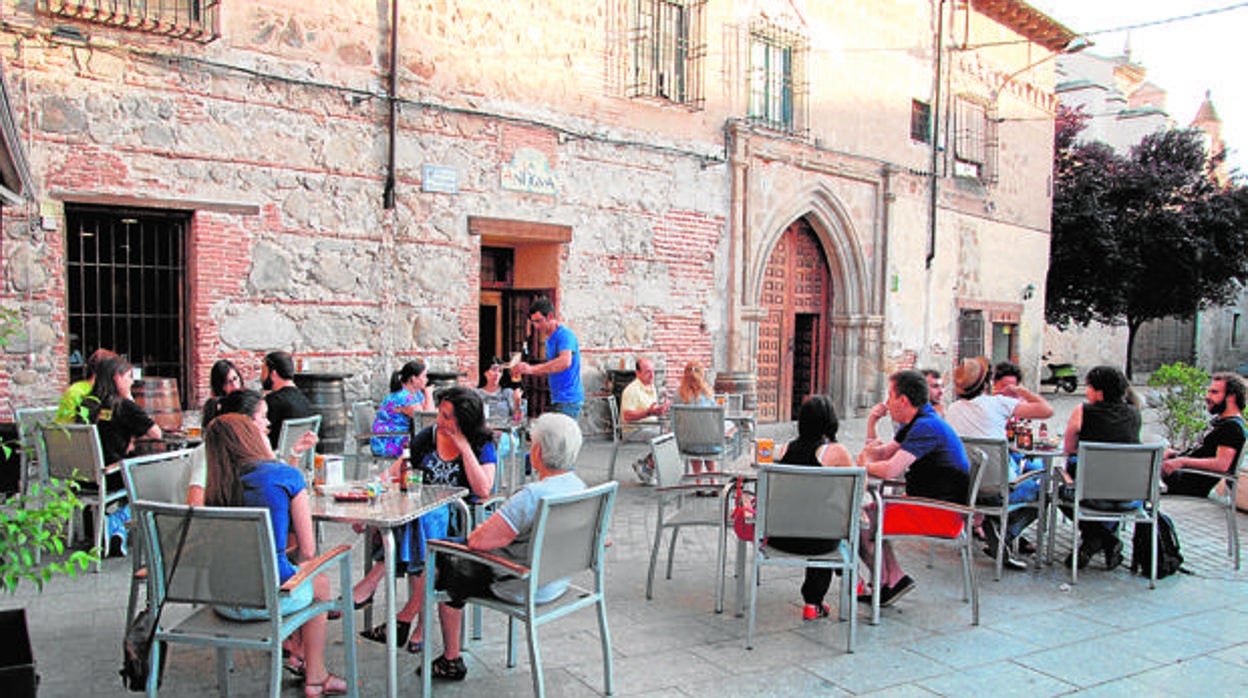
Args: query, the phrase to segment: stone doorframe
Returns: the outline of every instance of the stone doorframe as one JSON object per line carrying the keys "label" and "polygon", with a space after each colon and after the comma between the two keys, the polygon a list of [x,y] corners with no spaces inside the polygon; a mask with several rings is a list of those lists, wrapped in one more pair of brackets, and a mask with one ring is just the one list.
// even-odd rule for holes
{"label": "stone doorframe", "polygon": [[[804,216],[810,224],[827,258],[833,290],[829,315],[832,329],[827,384],[841,416],[861,415],[882,397],[886,383],[883,339],[886,256],[890,206],[895,196],[890,189],[893,169],[880,163],[857,160],[848,163],[844,156],[758,137],[734,128],[734,203],[748,201],[747,210],[768,210],[754,218],[741,209],[733,212],[735,243],[740,251],[733,261],[740,262],[737,317],[729,319],[738,351],[730,351],[730,370],[757,372],[758,323],[766,316],[760,300],[767,262],[778,240],[791,223]],[[797,170],[804,185],[778,204],[767,205],[751,185],[750,165],[765,160],[773,167],[782,163]],[[831,185],[871,188],[873,203],[869,218],[856,221]]]}

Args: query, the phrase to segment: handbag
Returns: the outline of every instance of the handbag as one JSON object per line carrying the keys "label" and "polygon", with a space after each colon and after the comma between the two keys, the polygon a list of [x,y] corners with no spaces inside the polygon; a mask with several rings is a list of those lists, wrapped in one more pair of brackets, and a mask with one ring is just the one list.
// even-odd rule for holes
{"label": "handbag", "polygon": [[[134,692],[144,692],[152,668],[149,663],[151,648],[164,605],[163,597],[153,613],[151,608],[146,608],[136,615],[127,626],[123,641],[123,665],[119,673],[122,678],[124,688]],[[171,581],[176,571],[188,530],[193,508],[188,508],[183,523],[169,575]],[[162,679],[167,653],[162,651],[158,676],[158,685]]]}
{"label": "handbag", "polygon": [[755,525],[753,520],[755,513],[756,498],[752,497],[747,503],[743,495],[743,477],[739,476],[737,484],[734,508],[731,514],[734,532],[741,541],[751,542],[755,539]]}

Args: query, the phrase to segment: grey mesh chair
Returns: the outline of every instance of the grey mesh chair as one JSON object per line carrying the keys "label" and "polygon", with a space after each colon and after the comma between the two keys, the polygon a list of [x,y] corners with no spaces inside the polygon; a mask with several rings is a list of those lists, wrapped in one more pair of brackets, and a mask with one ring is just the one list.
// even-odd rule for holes
{"label": "grey mesh chair", "polygon": [[[283,460],[288,460],[293,453],[293,445],[307,432],[319,433],[321,421],[321,415],[313,415],[308,417],[287,419],[282,424],[278,440],[277,457]],[[309,449],[300,454],[297,466],[302,472],[309,472],[313,466],[315,455],[315,449]]]}
{"label": "grey mesh chair", "polygon": [[[507,667],[513,667],[516,662],[516,621],[526,625],[534,693],[540,697],[545,695],[537,627],[581,609],[594,607],[597,611],[603,661],[605,694],[613,694],[612,657],[605,605],[604,545],[618,483],[610,482],[579,492],[541,499],[530,539],[528,559],[520,564],[490,553],[470,550],[465,546],[445,540],[428,541],[425,569],[436,569],[439,555],[472,560],[489,566],[497,572],[525,580],[528,586],[524,602],[515,604],[493,597],[472,597],[467,601],[505,614],[509,617],[508,632]],[[560,598],[539,606],[533,601],[536,590],[545,584],[573,577],[573,584]],[[447,599],[445,595],[434,590],[434,574],[426,574],[422,618],[434,618],[434,602]],[[423,697],[432,695],[431,666],[433,652],[422,653],[421,680]],[[574,578],[589,573],[591,582],[584,587]]]}
{"label": "grey mesh chair", "polygon": [[46,473],[41,459],[40,426],[53,425],[58,409],[57,406],[18,409],[14,415],[18,427],[19,445],[19,487],[22,494],[28,493],[31,481],[43,482],[46,478]]}
{"label": "grey mesh chair", "polygon": [[1036,509],[1039,517],[1039,501],[1010,503],[1009,498],[1011,492],[1024,482],[1044,476],[1042,469],[1026,473],[1014,480],[1010,480],[1010,456],[1008,444],[1004,438],[992,439],[973,437],[961,437],[962,442],[968,453],[977,448],[985,454],[986,460],[982,472],[980,485],[974,505],[977,511],[997,518],[1000,533],[995,554],[995,580],[1000,581],[1003,572],[1006,532],[1010,512],[1030,508]]}
{"label": "grey mesh chair", "polygon": [[[125,459],[121,464],[127,495],[131,502],[146,501],[173,504],[185,504],[193,459],[193,448]],[[132,563],[132,573],[126,617],[126,628],[136,614],[139,588],[148,584],[149,578],[146,562],[145,547],[141,540],[143,529],[132,519],[136,536],[130,555]],[[154,595],[149,586],[147,593],[149,608]]]}
{"label": "grey mesh chair", "polygon": [[[698,484],[694,479],[713,480],[731,477],[722,473],[704,474],[697,476],[686,476],[674,435],[670,433],[653,438],[650,442],[655,465],[657,515],[654,540],[651,548],[646,588],[646,599],[652,599],[654,574],[664,530],[671,529],[667,558],[666,579],[671,579],[677,538],[683,527],[712,527],[716,534],[722,529],[725,491],[723,483]],[[717,564],[722,568],[725,552],[725,536],[716,535],[718,542]],[[713,493],[714,497],[696,496]]]}
{"label": "grey mesh chair", "polygon": [[[332,610],[340,610],[345,656],[344,676],[351,696],[358,695],[354,617],[349,595],[341,593],[335,599],[317,602],[283,616],[280,612],[280,599],[302,583],[310,583],[313,576],[338,568],[338,589],[351,590],[350,546],[340,545],[301,565],[298,573],[279,587],[277,564],[269,512],[265,508],[201,507],[136,501],[134,506],[151,562],[155,603],[199,605],[192,613],[162,613],[151,647],[150,666],[159,666],[163,643],[180,643],[217,648],[218,690],[223,697],[229,694],[233,649],[268,652],[269,675],[268,696],[276,698],[282,694],[282,641],[312,618]],[[265,620],[246,622],[231,621],[213,611],[216,606],[240,607],[268,611]],[[159,672],[150,672],[146,695],[156,697]],[[170,574],[184,526],[188,526],[176,569]]]}
{"label": "grey mesh chair", "polygon": [[[1074,499],[1072,505],[1072,551],[1080,550],[1080,521],[1111,521],[1121,523],[1150,523],[1152,532],[1151,541],[1152,561],[1149,572],[1149,587],[1156,588],[1157,521],[1161,463],[1165,448],[1164,442],[1132,444],[1080,442],[1074,488]],[[1095,503],[1104,501],[1135,502],[1139,505],[1126,510],[1099,508]],[[1076,584],[1078,575],[1078,555],[1071,555],[1071,581]]]}
{"label": "grey mesh chair", "polygon": [[[760,575],[762,566],[814,567],[840,570],[839,617],[849,621],[847,651],[852,653],[857,621],[856,597],[858,566],[859,530],[866,484],[866,469],[859,467],[830,468],[798,465],[761,464],[759,472],[754,539],[755,552],[749,578],[751,589],[746,644],[752,650]],[[818,538],[839,541],[834,551],[818,555],[788,553],[767,545],[766,540],[780,537]]]}
{"label": "grey mesh chair", "polygon": [[673,405],[671,409],[673,428],[681,457],[686,464],[691,460],[725,461],[728,457],[729,445],[725,435],[724,405]]}
{"label": "grey mesh chair", "polygon": [[[85,486],[77,495],[84,506],[84,517],[87,506],[94,509],[95,549],[101,553],[95,569],[97,573],[101,571],[103,559],[107,552],[105,537],[106,532],[105,511],[108,506],[125,498],[126,494],[124,488],[110,491],[107,486],[107,474],[115,472],[115,468],[110,469],[105,462],[96,425],[53,425],[41,427],[41,458],[49,478],[61,480],[76,480]],[[72,543],[74,536],[74,525],[71,517],[67,530],[67,543]]]}
{"label": "grey mesh chair", "polygon": [[644,428],[655,428],[655,424],[627,424],[623,422],[618,402],[613,394],[607,397],[611,424],[613,442],[611,456],[608,467],[607,482],[614,480],[617,457],[621,447],[635,443],[639,445],[644,445],[648,442],[642,441],[630,442],[627,437],[632,433]]}
{"label": "grey mesh chair", "polygon": [[1224,508],[1227,522],[1227,555],[1233,559],[1234,568],[1237,572],[1241,568],[1237,520],[1237,495],[1240,474],[1243,470],[1244,459],[1248,457],[1248,447],[1242,449],[1230,472],[1220,473],[1202,469],[1185,467],[1175,470],[1186,478],[1195,477],[1204,477],[1220,481],[1225,489],[1225,494],[1214,494],[1211,501]]}
{"label": "grey mesh chair", "polygon": [[[878,519],[874,535],[874,563],[872,569],[872,625],[879,624],[882,560],[882,546],[885,540],[909,539],[948,545],[960,554],[963,572],[963,598],[970,603],[972,612],[972,625],[979,625],[979,609],[978,588],[973,559],[974,551],[973,522],[976,511],[973,505],[976,498],[988,455],[973,446],[967,453],[970,466],[968,490],[963,504],[912,496],[873,493]],[[922,514],[924,518],[937,523],[929,530],[908,528],[890,533],[887,514],[890,506],[902,506]]]}

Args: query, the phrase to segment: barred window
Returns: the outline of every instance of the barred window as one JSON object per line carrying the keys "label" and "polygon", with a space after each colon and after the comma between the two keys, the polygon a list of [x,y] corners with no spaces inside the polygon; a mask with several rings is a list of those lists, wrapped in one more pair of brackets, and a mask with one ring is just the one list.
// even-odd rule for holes
{"label": "barred window", "polygon": [[219,37],[219,12],[220,0],[37,0],[36,7],[40,11],[48,14],[156,34],[160,34],[207,43]]}
{"label": "barred window", "polygon": [[703,11],[707,0],[633,0],[630,39],[632,49],[632,73],[628,91],[631,97],[655,97],[700,108],[704,102],[702,83],[702,66],[706,51],[704,40]]}
{"label": "barred window", "polygon": [[805,127],[804,120],[798,117],[804,113],[806,85],[804,81],[808,44],[804,38],[778,27],[763,25],[750,28],[750,61],[748,114],[750,118],[759,121],[772,128],[789,132],[795,132]]}

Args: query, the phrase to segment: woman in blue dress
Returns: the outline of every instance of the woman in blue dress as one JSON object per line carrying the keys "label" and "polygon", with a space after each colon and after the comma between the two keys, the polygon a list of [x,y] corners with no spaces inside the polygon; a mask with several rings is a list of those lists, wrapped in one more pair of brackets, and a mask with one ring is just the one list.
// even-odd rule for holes
{"label": "woman in blue dress", "polygon": [[[310,560],[316,557],[316,543],[309,499],[303,474],[295,468],[275,459],[267,441],[251,417],[239,414],[224,414],[213,420],[204,431],[208,468],[205,498],[207,505],[262,507],[268,509],[273,530],[280,583],[284,583],[299,570],[287,554],[288,534],[296,540],[298,560]],[[327,695],[345,695],[348,689],[345,680],[329,672],[324,661],[327,615],[319,614],[307,622],[291,638],[286,647],[290,654],[285,667],[305,678],[304,694],[310,698]],[[287,614],[308,606],[312,601],[332,598],[328,576],[319,574],[297,587],[281,599],[281,613]],[[214,610],[223,616],[237,620],[261,620],[264,613],[249,608],[221,607]]]}
{"label": "woman in blue dress", "polygon": [[[461,386],[452,386],[438,391],[435,397],[437,408],[436,424],[417,433],[410,444],[410,464],[421,472],[424,484],[443,485],[468,488],[470,502],[493,494],[497,459],[493,442],[493,434],[486,424],[482,402],[474,390]],[[396,553],[409,577],[409,599],[396,616],[398,642],[403,642],[416,624],[407,647],[410,653],[422,650],[422,623],[415,621],[423,599],[424,542],[429,540],[446,538],[450,505],[420,518],[397,533]],[[384,575],[384,565],[374,565],[366,576],[354,587],[353,598],[357,609],[367,605]],[[382,643],[386,642],[385,624],[361,632],[361,637]],[[402,458],[387,471],[388,479],[400,478],[406,465]]]}
{"label": "woman in blue dress", "polygon": [[[406,363],[391,376],[391,392],[379,406],[373,425],[373,433],[407,433],[412,431],[413,415],[433,404],[432,390],[427,381],[427,368],[424,362],[418,359]],[[407,445],[408,437],[396,436],[372,437],[370,444],[373,455],[378,456],[399,457]]]}

